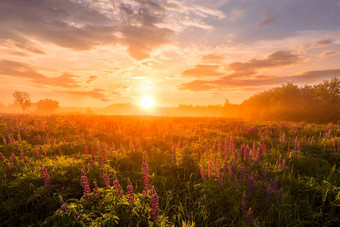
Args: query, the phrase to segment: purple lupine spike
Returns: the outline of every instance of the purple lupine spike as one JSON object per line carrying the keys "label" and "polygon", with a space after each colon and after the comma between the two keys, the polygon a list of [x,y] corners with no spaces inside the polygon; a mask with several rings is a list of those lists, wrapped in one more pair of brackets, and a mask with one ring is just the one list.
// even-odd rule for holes
{"label": "purple lupine spike", "polygon": [[60,207],[60,209],[64,212],[68,210],[68,208],[67,204],[63,201]]}
{"label": "purple lupine spike", "polygon": [[82,220],[82,216],[77,213],[74,214],[74,219],[76,222],[80,222]]}
{"label": "purple lupine spike", "polygon": [[90,169],[94,169],[94,159],[91,157],[89,160]]}
{"label": "purple lupine spike", "polygon": [[148,194],[150,189],[149,180],[149,174],[148,165],[146,161],[147,160],[143,160],[142,168],[143,172],[144,184],[144,193],[147,194]]}
{"label": "purple lupine spike", "polygon": [[91,191],[90,186],[88,181],[87,176],[82,174],[81,178],[81,182],[83,187],[83,190],[85,194],[88,199],[91,197]]}
{"label": "purple lupine spike", "polygon": [[225,162],[224,162],[222,170],[223,176],[227,175],[226,174],[227,167]]}
{"label": "purple lupine spike", "polygon": [[25,158],[24,157],[23,151],[20,149],[19,154],[21,159]]}
{"label": "purple lupine spike", "polygon": [[282,200],[283,192],[283,188],[281,187],[279,191],[278,198],[281,203]]}
{"label": "purple lupine spike", "polygon": [[113,185],[115,189],[119,194],[122,198],[123,195],[123,190],[119,183],[118,179],[116,176],[114,182],[113,180]]}
{"label": "purple lupine spike", "polygon": [[159,218],[159,216],[158,218],[159,213],[158,196],[155,190],[153,188],[151,191],[151,196],[150,200],[152,209],[152,214],[154,222],[158,222]]}
{"label": "purple lupine spike", "polygon": [[232,168],[232,164],[231,163],[228,167],[228,177],[230,180],[233,174]]}
{"label": "purple lupine spike", "polygon": [[110,188],[110,180],[108,175],[105,170],[103,177],[104,183],[107,188]]}
{"label": "purple lupine spike", "polygon": [[23,160],[26,165],[28,162],[26,158],[24,157],[23,156]]}
{"label": "purple lupine spike", "polygon": [[219,176],[219,186],[222,187],[223,187],[223,178],[221,174]]}
{"label": "purple lupine spike", "polygon": [[92,144],[91,151],[92,159],[95,160],[95,151],[93,146]]}
{"label": "purple lupine spike", "polygon": [[3,162],[4,161],[6,160],[6,158],[0,151],[0,156]]}
{"label": "purple lupine spike", "polygon": [[39,157],[39,150],[37,148],[35,151],[35,157]]}
{"label": "purple lupine spike", "polygon": [[252,223],[253,217],[253,213],[251,207],[248,209],[247,217],[246,218],[248,223]]}
{"label": "purple lupine spike", "polygon": [[11,154],[12,161],[15,166],[17,166],[17,159],[14,153]]}
{"label": "purple lupine spike", "polygon": [[282,163],[282,155],[280,153],[278,163],[280,166]]}
{"label": "purple lupine spike", "polygon": [[18,141],[21,142],[22,140],[22,138],[20,132],[18,132],[17,137]]}
{"label": "purple lupine spike", "polygon": [[87,145],[85,145],[84,152],[86,156],[88,156],[88,152],[89,153]]}
{"label": "purple lupine spike", "polygon": [[104,168],[104,164],[103,157],[101,156],[99,156],[98,160],[100,168]]}
{"label": "purple lupine spike", "polygon": [[130,204],[133,204],[134,202],[134,193],[133,186],[130,180],[129,181],[127,187],[128,199]]}
{"label": "purple lupine spike", "polygon": [[6,145],[7,145],[7,141],[5,137],[3,137],[3,144]]}
{"label": "purple lupine spike", "polygon": [[271,187],[274,193],[275,192],[276,192],[278,184],[278,179],[276,178],[275,180],[271,182]]}
{"label": "purple lupine spike", "polygon": [[42,165],[41,168],[41,174],[42,174],[45,187],[50,188],[48,189],[52,189],[52,188],[49,176],[46,168]]}
{"label": "purple lupine spike", "polygon": [[266,181],[267,181],[268,177],[268,173],[267,169],[264,169],[263,176],[263,180]]}
{"label": "purple lupine spike", "polygon": [[285,132],[283,132],[282,139],[282,143],[285,143],[286,135],[285,137]]}
{"label": "purple lupine spike", "polygon": [[242,205],[242,210],[245,211],[246,211],[247,203],[247,196],[245,191],[242,196],[241,207]]}
{"label": "purple lupine spike", "polygon": [[6,168],[9,175],[13,174],[12,173],[12,169],[10,165],[8,163],[6,167]]}
{"label": "purple lupine spike", "polygon": [[245,167],[243,163],[240,171],[240,179],[243,180],[245,173]]}

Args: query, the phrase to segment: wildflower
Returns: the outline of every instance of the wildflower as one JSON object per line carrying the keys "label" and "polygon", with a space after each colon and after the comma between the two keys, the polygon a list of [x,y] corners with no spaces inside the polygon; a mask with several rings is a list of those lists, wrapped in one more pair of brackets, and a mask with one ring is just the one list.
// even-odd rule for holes
{"label": "wildflower", "polygon": [[67,209],[68,211],[68,207],[66,203],[64,202],[63,201],[60,207],[60,208],[64,213]]}
{"label": "wildflower", "polygon": [[7,145],[7,141],[5,137],[3,137],[3,144],[6,145]]}
{"label": "wildflower", "polygon": [[144,185],[144,193],[147,194],[148,194],[150,189],[149,182],[149,174],[148,165],[146,161],[147,160],[143,160],[143,164],[142,167],[143,171]]}
{"label": "wildflower", "polygon": [[123,196],[123,190],[119,183],[118,179],[117,178],[116,176],[114,182],[113,180],[113,185],[115,189],[120,195],[121,196]]}
{"label": "wildflower", "polygon": [[87,176],[82,173],[81,180],[81,181],[83,188],[85,194],[87,198],[90,198],[91,196],[91,191],[87,177]]}
{"label": "wildflower", "polygon": [[267,181],[268,175],[267,169],[264,169],[263,176],[263,180],[266,181]]}
{"label": "wildflower", "polygon": [[286,160],[284,159],[282,163],[282,170],[285,170],[286,164]]}
{"label": "wildflower", "polygon": [[94,159],[91,157],[89,160],[90,169],[94,169]]}
{"label": "wildflower", "polygon": [[200,174],[202,178],[203,179],[207,179],[207,176],[202,166],[200,169]]}
{"label": "wildflower", "polygon": [[39,152],[37,148],[35,151],[35,157],[39,157]]}
{"label": "wildflower", "polygon": [[82,219],[81,215],[80,215],[77,213],[75,213],[74,216],[74,220],[77,222],[81,221]]}
{"label": "wildflower", "polygon": [[270,185],[269,185],[267,189],[267,197],[266,201],[269,205],[270,204],[272,193],[272,189]]}
{"label": "wildflower", "polygon": [[223,178],[221,174],[219,176],[219,186],[222,187],[223,185]]}
{"label": "wildflower", "polygon": [[22,140],[22,138],[20,133],[19,131],[17,137],[19,142],[23,141]]}
{"label": "wildflower", "polygon": [[246,192],[244,192],[242,196],[242,210],[246,211],[247,199]]}
{"label": "wildflower", "polygon": [[42,174],[45,187],[46,187],[50,189],[52,189],[50,180],[47,170],[44,166],[41,166],[41,174]]}
{"label": "wildflower", "polygon": [[58,151],[58,155],[61,156],[62,156],[61,148],[59,146]]}
{"label": "wildflower", "polygon": [[102,155],[101,157],[100,155],[98,160],[100,168],[104,168],[104,163]]}
{"label": "wildflower", "polygon": [[243,163],[240,171],[240,179],[243,179],[244,177],[245,171],[245,167]]}
{"label": "wildflower", "polygon": [[134,202],[134,193],[133,186],[130,180],[129,181],[127,186],[127,190],[129,202],[131,204],[135,203]]}
{"label": "wildflower", "polygon": [[17,161],[16,157],[14,153],[12,153],[11,156],[12,160],[14,165],[17,166]]}
{"label": "wildflower", "polygon": [[251,208],[248,209],[247,217],[246,218],[248,223],[252,223],[253,217],[253,213]]}
{"label": "wildflower", "polygon": [[9,164],[6,166],[8,174],[11,175],[12,173],[12,169],[10,165]]}
{"label": "wildflower", "polygon": [[85,145],[84,152],[87,157],[88,154],[88,149],[87,145]]}
{"label": "wildflower", "polygon": [[108,174],[105,172],[103,176],[103,181],[104,179],[105,186],[109,188],[110,186],[110,180]]}
{"label": "wildflower", "polygon": [[6,158],[0,151],[0,156],[3,162],[4,161],[6,160]]}
{"label": "wildflower", "polygon": [[152,213],[153,219],[156,223],[158,220],[159,209],[158,202],[158,196],[155,190],[153,188],[151,191],[151,197],[150,202],[151,200]]}

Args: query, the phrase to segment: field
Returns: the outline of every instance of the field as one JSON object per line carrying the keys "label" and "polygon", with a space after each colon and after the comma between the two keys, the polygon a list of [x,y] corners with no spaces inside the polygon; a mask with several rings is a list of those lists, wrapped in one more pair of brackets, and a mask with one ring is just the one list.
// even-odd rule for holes
{"label": "field", "polygon": [[265,122],[241,121],[213,118],[186,118],[110,116],[59,116],[1,115],[0,120],[1,157],[0,176],[0,226],[196,226],[340,226],[340,125],[332,124],[317,124],[286,122]]}

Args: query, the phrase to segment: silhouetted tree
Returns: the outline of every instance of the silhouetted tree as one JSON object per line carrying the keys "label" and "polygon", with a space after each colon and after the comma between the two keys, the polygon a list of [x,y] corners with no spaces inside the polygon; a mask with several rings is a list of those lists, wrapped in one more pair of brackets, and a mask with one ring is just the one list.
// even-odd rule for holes
{"label": "silhouetted tree", "polygon": [[31,106],[31,102],[29,94],[25,92],[15,91],[13,94],[14,99],[15,99],[14,103],[17,104],[19,104],[21,106],[23,113],[24,113],[27,108]]}
{"label": "silhouetted tree", "polygon": [[54,113],[55,109],[57,109],[59,106],[59,102],[55,100],[49,99],[42,99],[44,100],[39,100],[37,103],[37,111],[40,113],[45,113],[50,114]]}

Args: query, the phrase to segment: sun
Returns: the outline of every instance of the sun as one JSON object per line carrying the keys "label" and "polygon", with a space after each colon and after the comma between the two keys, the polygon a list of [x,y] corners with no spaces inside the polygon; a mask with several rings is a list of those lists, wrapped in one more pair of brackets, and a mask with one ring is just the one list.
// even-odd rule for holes
{"label": "sun", "polygon": [[141,100],[141,103],[140,103],[143,108],[148,109],[152,108],[154,105],[154,99],[152,97],[148,96],[143,96]]}

